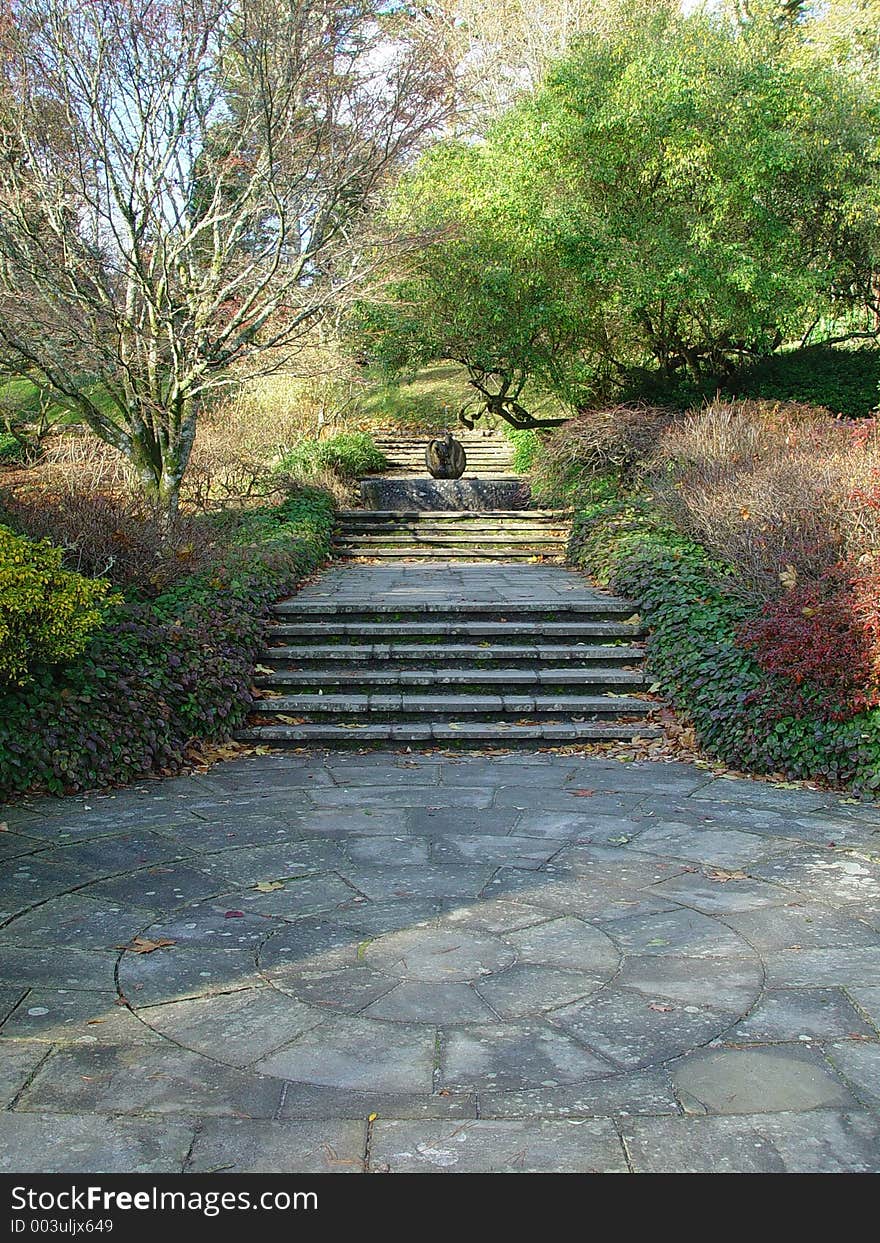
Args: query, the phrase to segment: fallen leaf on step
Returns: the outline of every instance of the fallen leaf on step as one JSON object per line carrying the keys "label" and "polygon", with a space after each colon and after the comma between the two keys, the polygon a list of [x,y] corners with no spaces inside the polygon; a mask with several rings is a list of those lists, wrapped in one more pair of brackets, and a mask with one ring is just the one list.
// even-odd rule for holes
{"label": "fallen leaf on step", "polygon": [[151,953],[159,949],[166,948],[175,945],[176,941],[164,938],[157,938],[153,940],[139,936],[135,936],[129,944],[117,946],[116,948],[138,954],[142,954]]}
{"label": "fallen leaf on step", "polygon": [[283,883],[279,881],[264,881],[256,884],[254,887],[258,892],[271,892],[284,889],[285,887]]}

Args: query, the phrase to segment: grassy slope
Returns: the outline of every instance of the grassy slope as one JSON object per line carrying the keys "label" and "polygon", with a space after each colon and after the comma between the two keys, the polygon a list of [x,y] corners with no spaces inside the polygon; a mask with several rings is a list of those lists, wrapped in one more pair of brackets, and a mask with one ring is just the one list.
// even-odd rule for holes
{"label": "grassy slope", "polygon": [[[29,379],[22,377],[16,377],[0,382],[0,414],[3,407],[34,419],[40,415],[41,389]],[[58,400],[50,403],[48,414],[50,422],[78,422],[80,416],[63,401]],[[97,406],[106,413],[111,413],[112,407],[106,395],[93,386],[90,393]]]}
{"label": "grassy slope", "polygon": [[[432,430],[441,425],[455,426],[458,409],[476,395],[468,382],[465,370],[456,364],[436,364],[421,370],[413,377],[397,382],[391,382],[376,378],[365,389],[357,404],[357,417],[376,426],[399,424],[414,430]],[[530,392],[522,402],[531,413],[552,417],[567,414],[554,399]]]}

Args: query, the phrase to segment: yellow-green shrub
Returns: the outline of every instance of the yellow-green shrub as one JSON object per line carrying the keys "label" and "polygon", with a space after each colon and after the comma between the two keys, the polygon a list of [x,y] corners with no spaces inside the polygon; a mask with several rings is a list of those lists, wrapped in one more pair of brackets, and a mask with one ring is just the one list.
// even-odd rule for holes
{"label": "yellow-green shrub", "polygon": [[0,525],[0,684],[19,684],[26,680],[29,669],[36,663],[53,664],[74,658],[84,650],[90,637],[100,625],[108,598],[109,583],[66,571],[62,565],[62,552],[47,540],[31,541]]}

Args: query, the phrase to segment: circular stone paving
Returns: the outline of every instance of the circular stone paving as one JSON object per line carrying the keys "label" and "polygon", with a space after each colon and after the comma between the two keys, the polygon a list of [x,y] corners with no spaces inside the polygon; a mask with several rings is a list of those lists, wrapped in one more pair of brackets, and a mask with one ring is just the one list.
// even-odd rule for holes
{"label": "circular stone paving", "polygon": [[[226,976],[223,996],[192,979],[194,997],[163,1004],[136,1001],[152,963],[126,953],[119,963],[120,988],[145,1024],[188,1049],[285,1080],[337,1088],[414,1093],[533,1089],[580,1083],[664,1063],[718,1038],[751,1011],[763,985],[763,967],[750,944],[719,917],[687,907],[656,887],[690,872],[678,864],[605,848],[572,850],[544,870],[460,867],[428,862],[395,868],[344,865],[345,842],[336,868],[277,882],[268,891],[238,891],[194,904],[142,930],[146,941],[174,940],[171,964],[198,950]],[[301,900],[315,911],[299,915],[289,908]],[[769,899],[781,902],[785,896],[766,886]]]}
{"label": "circular stone paving", "polygon": [[515,950],[498,938],[442,927],[423,926],[382,935],[364,946],[364,958],[368,965],[393,978],[423,982],[473,981],[510,967],[516,959]]}
{"label": "circular stone paving", "polygon": [[[160,1115],[164,1168],[308,1169],[363,1168],[367,1127],[369,1168],[566,1169],[880,1169],[880,870],[875,862],[880,810],[813,791],[725,778],[679,764],[627,764],[558,755],[509,758],[331,754],[259,756],[219,766],[205,778],[164,781],[105,798],[50,801],[2,809],[8,880],[0,888],[0,1033],[12,1105],[4,1115],[18,1161],[45,1168],[47,1135],[63,1170],[85,1134],[92,1135],[88,1168],[107,1169],[110,1139],[128,1168],[152,1169]],[[33,1156],[20,1147],[34,1119]],[[135,1135],[147,1146],[129,1158]]]}

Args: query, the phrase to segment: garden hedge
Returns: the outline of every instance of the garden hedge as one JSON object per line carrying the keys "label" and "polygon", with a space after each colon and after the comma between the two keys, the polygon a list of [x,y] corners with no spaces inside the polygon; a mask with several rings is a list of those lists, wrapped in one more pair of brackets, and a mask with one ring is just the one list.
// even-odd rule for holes
{"label": "garden hedge", "polygon": [[179,770],[191,741],[227,739],[250,709],[253,665],[262,641],[262,620],[270,602],[289,591],[327,557],[333,520],[332,501],[323,491],[303,489],[279,505],[225,517],[224,555],[206,571],[182,580],[151,602],[127,601],[116,606],[80,656],[66,665],[34,665],[28,684],[0,693],[0,794],[43,787],[54,793],[121,784],[146,774]]}
{"label": "garden hedge", "polygon": [[381,471],[388,467],[388,460],[367,432],[343,432],[324,440],[309,438],[301,439],[295,446],[285,452],[275,465],[275,470],[300,478],[306,478],[322,470],[332,470],[344,480],[355,480],[364,475]]}
{"label": "garden hedge", "polygon": [[700,744],[709,754],[737,769],[759,773],[781,773],[791,779],[818,779],[872,798],[880,787],[880,708],[862,712],[842,721],[827,720],[820,712],[793,714],[786,706],[790,701],[790,687],[761,669],[741,641],[741,628],[748,619],[746,609],[725,591],[725,568],[712,561],[705,551],[662,523],[647,504],[618,502],[592,507],[579,514],[572,545],[574,561],[612,589],[635,600],[649,632],[646,663],[665,696],[692,724]]}
{"label": "garden hedge", "polygon": [[30,667],[40,661],[57,662],[74,658],[84,651],[92,634],[101,624],[107,605],[109,583],[65,570],[62,563],[62,552],[47,540],[31,541],[0,524],[0,686],[18,685],[27,680]]}

